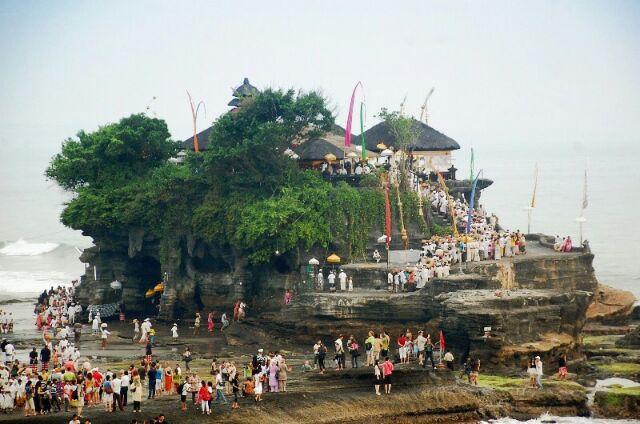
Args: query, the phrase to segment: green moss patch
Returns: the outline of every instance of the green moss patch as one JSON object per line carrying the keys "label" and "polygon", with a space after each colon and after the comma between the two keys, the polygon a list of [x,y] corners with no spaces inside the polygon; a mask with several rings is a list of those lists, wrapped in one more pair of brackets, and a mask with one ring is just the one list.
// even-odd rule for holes
{"label": "green moss patch", "polygon": [[[494,375],[486,375],[480,374],[478,378],[478,386],[492,388],[498,390],[508,390],[512,388],[524,388],[529,387],[529,377],[504,376]],[[543,387],[557,387],[569,390],[585,391],[585,388],[576,382],[568,381],[562,381],[547,379],[543,379]]]}
{"label": "green moss patch", "polygon": [[640,364],[634,363],[614,363],[612,364],[607,364],[599,365],[598,368],[601,371],[609,373],[620,374],[635,374],[640,373]]}

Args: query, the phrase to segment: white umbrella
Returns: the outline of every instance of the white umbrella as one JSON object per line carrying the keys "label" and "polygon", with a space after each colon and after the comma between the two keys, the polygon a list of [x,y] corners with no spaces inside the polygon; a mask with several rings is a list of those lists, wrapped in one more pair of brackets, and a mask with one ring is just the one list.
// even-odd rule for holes
{"label": "white umbrella", "polygon": [[309,265],[319,265],[319,261],[315,258],[310,259],[309,262],[308,261]]}
{"label": "white umbrella", "polygon": [[380,155],[383,157],[388,157],[393,156],[393,151],[389,149],[386,149],[382,151]]}
{"label": "white umbrella", "polygon": [[351,152],[347,154],[347,157],[350,158],[356,158],[360,156],[358,154],[354,152]]}
{"label": "white umbrella", "polygon": [[117,280],[115,280],[110,283],[110,287],[115,290],[117,290],[122,289],[122,283]]}

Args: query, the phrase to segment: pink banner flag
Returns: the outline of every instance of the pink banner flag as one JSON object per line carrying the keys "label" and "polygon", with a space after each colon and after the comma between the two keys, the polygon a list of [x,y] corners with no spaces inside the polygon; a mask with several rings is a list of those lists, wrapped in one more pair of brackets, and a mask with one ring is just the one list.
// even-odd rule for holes
{"label": "pink banner flag", "polygon": [[344,147],[351,147],[351,133],[353,113],[356,91],[358,86],[362,87],[362,82],[358,81],[353,90],[350,103],[346,126],[345,131],[345,140]]}

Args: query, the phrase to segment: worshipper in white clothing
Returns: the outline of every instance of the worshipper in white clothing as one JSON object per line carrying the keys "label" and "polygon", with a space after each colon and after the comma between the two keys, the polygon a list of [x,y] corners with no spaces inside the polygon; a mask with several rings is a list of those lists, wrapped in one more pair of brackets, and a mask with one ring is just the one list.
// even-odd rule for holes
{"label": "worshipper in white clothing", "polygon": [[341,269],[339,275],[338,273],[338,277],[340,284],[340,290],[342,291],[346,291],[347,287],[346,286],[347,280],[347,276],[345,272]]}
{"label": "worshipper in white clothing", "polygon": [[178,328],[177,323],[174,323],[171,329],[173,341],[176,342],[178,341],[178,336],[179,338],[178,332]]}
{"label": "worshipper in white clothing", "polygon": [[334,292],[336,291],[335,282],[336,275],[335,275],[334,271],[331,271],[328,277],[329,286],[329,290],[332,292]]}

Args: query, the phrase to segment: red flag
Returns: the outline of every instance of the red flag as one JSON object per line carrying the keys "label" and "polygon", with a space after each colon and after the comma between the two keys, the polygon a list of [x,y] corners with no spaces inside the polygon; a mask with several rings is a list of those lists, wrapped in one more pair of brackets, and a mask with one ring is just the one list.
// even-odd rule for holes
{"label": "red flag", "polygon": [[445,340],[444,335],[442,330],[440,330],[440,349],[441,355],[445,350]]}
{"label": "red flag", "polygon": [[348,116],[347,119],[345,131],[345,144],[344,142],[345,147],[351,147],[351,133],[353,113],[354,104],[356,92],[358,86],[362,87],[362,82],[358,81],[353,90],[350,103]]}
{"label": "red flag", "polygon": [[387,182],[384,192],[385,192],[385,213],[386,235],[386,243],[388,248],[391,240],[391,212],[389,194],[389,187]]}

